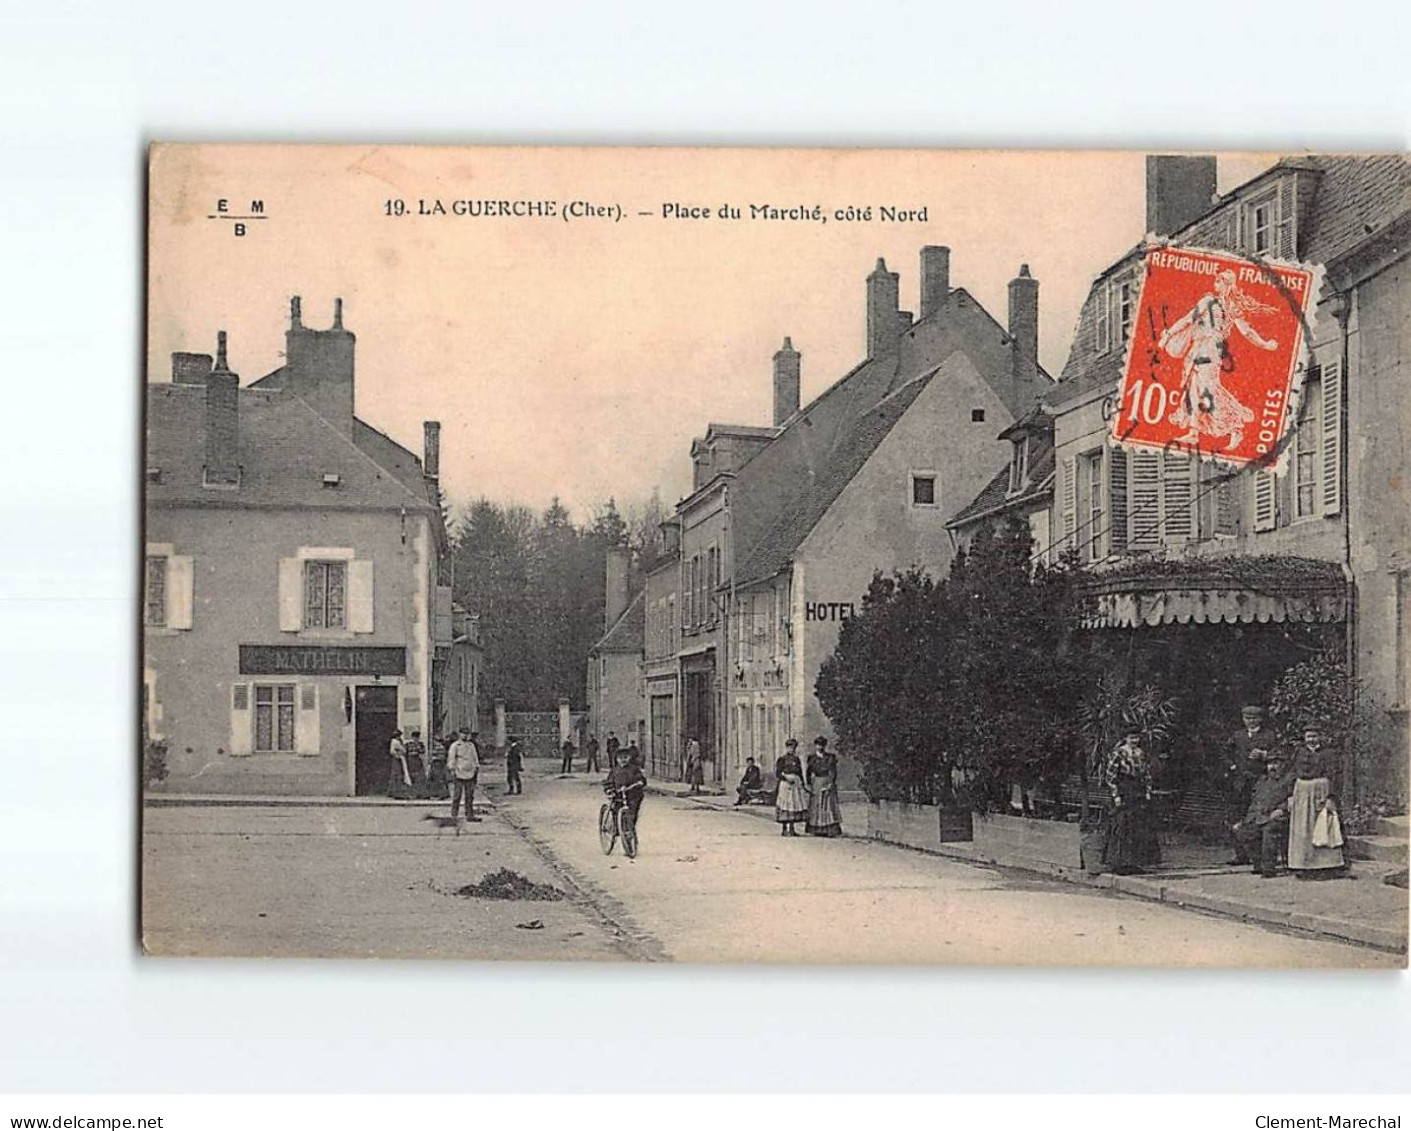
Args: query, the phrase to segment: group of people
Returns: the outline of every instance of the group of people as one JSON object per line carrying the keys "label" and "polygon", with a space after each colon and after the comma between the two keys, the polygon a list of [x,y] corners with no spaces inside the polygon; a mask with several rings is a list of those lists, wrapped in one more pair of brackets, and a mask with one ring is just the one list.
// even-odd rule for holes
{"label": "group of people", "polygon": [[[836,755],[827,749],[827,739],[821,736],[814,741],[815,750],[804,765],[797,754],[798,740],[791,738],[786,742],[786,752],[775,761],[774,771],[777,787],[774,799],[776,820],[783,836],[798,836],[796,825],[803,823],[808,834],[829,837],[842,836],[840,807],[838,797],[838,765]],[[754,758],[749,757],[738,787],[736,805],[743,805],[766,796],[761,771]]]}
{"label": "group of people", "polygon": [[[394,731],[389,744],[390,771],[389,780],[389,796],[400,799],[422,798],[451,801],[451,817],[460,833],[462,807],[465,821],[479,821],[474,812],[474,797],[481,765],[478,734],[467,727],[461,727],[449,745],[439,738],[434,739],[430,751],[421,740],[419,730],[413,728],[405,741],[401,729]],[[506,794],[523,793],[522,779],[523,755],[521,744],[515,739],[506,748]]]}
{"label": "group of people", "polygon": [[[1278,875],[1281,862],[1299,879],[1332,878],[1346,873],[1347,863],[1333,782],[1333,766],[1322,725],[1310,720],[1302,729],[1302,742],[1293,752],[1286,752],[1265,725],[1263,708],[1252,704],[1242,710],[1243,729],[1232,737],[1229,766],[1231,834],[1237,863],[1249,865],[1265,879]],[[1152,767],[1138,728],[1129,731],[1107,758],[1102,779],[1108,795],[1101,862],[1114,873],[1138,872],[1161,862],[1153,798]]]}
{"label": "group of people", "polygon": [[[636,744],[632,742],[624,749],[615,732],[611,730],[605,744],[609,771],[625,760],[633,760],[640,766],[642,759]],[[587,739],[583,747],[585,759],[584,772],[601,772],[600,752],[603,748],[595,734]],[[561,745],[561,774],[573,774],[577,749],[572,740],[566,738]]]}

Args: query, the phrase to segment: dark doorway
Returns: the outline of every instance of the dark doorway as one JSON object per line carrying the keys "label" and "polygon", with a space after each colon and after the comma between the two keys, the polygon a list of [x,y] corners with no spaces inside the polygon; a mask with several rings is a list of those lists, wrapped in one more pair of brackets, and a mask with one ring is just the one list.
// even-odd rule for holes
{"label": "dark doorway", "polygon": [[395,686],[359,686],[355,690],[355,794],[360,795],[384,795],[389,792],[390,774],[389,746],[393,732],[397,726],[397,690]]}
{"label": "dark doorway", "polygon": [[693,738],[699,742],[703,761],[710,761],[713,765],[704,769],[709,776],[715,777],[714,763],[716,758],[716,734],[714,706],[714,667],[712,658],[710,667],[703,671],[688,671],[684,673],[684,714],[683,743]]}

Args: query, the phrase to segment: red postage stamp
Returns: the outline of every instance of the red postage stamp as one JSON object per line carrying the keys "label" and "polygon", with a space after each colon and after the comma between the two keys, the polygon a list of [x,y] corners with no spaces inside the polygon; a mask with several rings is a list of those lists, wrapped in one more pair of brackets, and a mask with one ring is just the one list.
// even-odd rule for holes
{"label": "red postage stamp", "polygon": [[1262,264],[1217,251],[1161,247],[1148,252],[1117,409],[1112,423],[1112,438],[1123,445],[1181,451],[1240,466],[1269,458],[1278,448],[1289,426],[1290,403],[1295,393],[1295,375],[1317,279],[1314,269],[1302,265]]}

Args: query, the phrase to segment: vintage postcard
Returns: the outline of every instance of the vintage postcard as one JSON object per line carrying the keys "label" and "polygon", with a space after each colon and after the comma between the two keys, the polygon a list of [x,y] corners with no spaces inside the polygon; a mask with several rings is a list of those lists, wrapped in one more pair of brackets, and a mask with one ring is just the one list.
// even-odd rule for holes
{"label": "vintage postcard", "polygon": [[150,151],[141,615],[142,941],[149,955],[390,957],[522,960],[1397,968],[1406,965],[1408,680],[1411,167],[1405,155],[160,145]]}

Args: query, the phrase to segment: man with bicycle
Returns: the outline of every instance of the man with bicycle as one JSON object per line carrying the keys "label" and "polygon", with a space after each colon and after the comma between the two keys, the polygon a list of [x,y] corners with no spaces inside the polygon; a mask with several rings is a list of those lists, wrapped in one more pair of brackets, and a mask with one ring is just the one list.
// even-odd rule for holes
{"label": "man with bicycle", "polygon": [[632,818],[634,826],[637,824],[647,782],[641,768],[639,758],[622,759],[622,764],[613,767],[603,784],[604,792],[614,799],[621,798],[621,802],[626,805]]}

